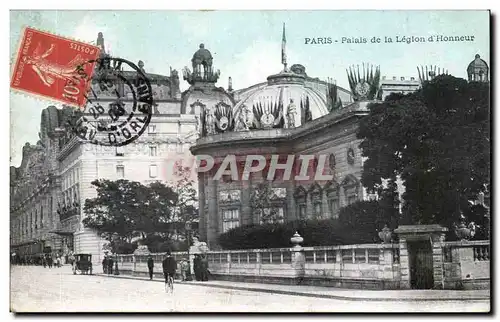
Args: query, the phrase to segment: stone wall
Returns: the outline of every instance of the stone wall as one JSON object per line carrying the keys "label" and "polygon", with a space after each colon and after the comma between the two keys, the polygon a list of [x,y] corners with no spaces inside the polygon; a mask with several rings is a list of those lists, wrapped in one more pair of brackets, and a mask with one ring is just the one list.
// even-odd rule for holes
{"label": "stone wall", "polygon": [[[408,289],[408,256],[403,254],[400,250],[408,252],[407,248],[401,248],[399,244],[361,244],[351,245],[312,247],[211,251],[207,253],[210,274],[208,278],[223,280],[298,285],[316,285],[345,288],[378,289]],[[489,241],[473,241],[471,242],[447,242],[436,244],[443,246],[439,253],[443,258],[433,266],[441,265],[438,273],[443,275],[443,284],[445,289],[490,289],[490,262]],[[147,276],[147,255],[117,255],[120,274]],[[155,276],[162,276],[161,262],[166,254],[152,254],[155,262]],[[187,252],[177,252],[172,254],[178,260],[187,258]]]}
{"label": "stone wall", "polygon": [[443,253],[444,288],[451,289],[490,289],[490,246],[489,241],[462,241],[458,242],[444,242]]}

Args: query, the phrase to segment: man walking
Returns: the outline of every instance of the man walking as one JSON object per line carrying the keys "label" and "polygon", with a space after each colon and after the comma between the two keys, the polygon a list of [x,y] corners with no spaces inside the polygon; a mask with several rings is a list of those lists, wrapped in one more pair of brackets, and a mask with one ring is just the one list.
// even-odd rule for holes
{"label": "man walking", "polygon": [[150,280],[154,279],[153,278],[154,261],[151,255],[149,255],[148,258],[147,262],[149,273]]}
{"label": "man walking", "polygon": [[208,281],[208,260],[206,254],[202,255],[200,260],[201,276],[201,281]]}
{"label": "man walking", "polygon": [[112,256],[108,257],[108,262],[107,260],[108,268],[108,272],[107,270],[108,275],[112,275],[113,273],[113,267],[114,261],[112,257],[110,257]]}

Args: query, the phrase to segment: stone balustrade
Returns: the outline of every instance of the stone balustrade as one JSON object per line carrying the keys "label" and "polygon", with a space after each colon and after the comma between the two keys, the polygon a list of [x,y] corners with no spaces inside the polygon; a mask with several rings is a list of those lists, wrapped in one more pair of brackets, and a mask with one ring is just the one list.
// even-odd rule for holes
{"label": "stone balustrade", "polygon": [[[403,273],[408,271],[408,257],[400,259],[400,250],[407,251],[399,242],[392,244],[370,244],[306,247],[298,246],[287,248],[206,251],[211,279],[252,282],[317,285],[350,288],[377,289],[395,289],[408,288],[405,282]],[[442,242],[433,244],[441,249],[432,257],[442,256],[440,260],[433,265],[441,265],[438,270],[443,272],[442,286],[447,289],[466,289],[489,288],[490,280],[490,241],[462,241],[460,242]],[[117,255],[120,274],[148,276],[147,255],[130,255]],[[161,263],[166,253],[152,254],[155,264],[154,272],[156,276],[162,276]],[[176,252],[172,253],[177,262],[188,257],[187,252]]]}
{"label": "stone balustrade", "polygon": [[444,280],[445,288],[456,289],[468,289],[489,288],[490,284],[490,242],[486,240],[484,241],[467,241],[445,242],[443,246],[444,262],[443,261],[444,271]]}

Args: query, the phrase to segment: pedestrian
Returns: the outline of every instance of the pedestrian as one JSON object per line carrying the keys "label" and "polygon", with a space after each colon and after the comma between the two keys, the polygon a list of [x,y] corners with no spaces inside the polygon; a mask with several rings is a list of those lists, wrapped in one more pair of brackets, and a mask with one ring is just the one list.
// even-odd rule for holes
{"label": "pedestrian", "polygon": [[60,255],[57,255],[56,260],[56,264],[59,269],[61,266],[61,259]]}
{"label": "pedestrian", "polygon": [[48,256],[47,260],[49,268],[52,268],[53,264],[53,259],[51,254],[48,254]]}
{"label": "pedestrian", "polygon": [[75,260],[75,258],[73,252],[70,252],[69,257],[68,255],[68,260],[69,264],[73,267]]}
{"label": "pedestrian", "polygon": [[149,255],[147,261],[147,265],[148,267],[150,280],[154,279],[153,278],[154,261],[151,255]]}
{"label": "pedestrian", "polygon": [[201,281],[201,260],[199,255],[197,254],[196,254],[193,261],[193,267],[196,281]]}
{"label": "pedestrian", "polygon": [[202,255],[200,260],[201,272],[201,280],[204,281],[208,281],[208,260],[206,254]]}
{"label": "pedestrian", "polygon": [[108,261],[108,275],[112,275],[113,273],[113,263],[114,265],[113,261],[114,262],[111,256],[110,258],[109,256]]}
{"label": "pedestrian", "polygon": [[47,264],[47,263],[46,259],[44,255],[43,254],[41,258],[43,267],[46,268]]}
{"label": "pedestrian", "polygon": [[189,262],[185,259],[181,261],[181,280],[186,282],[189,269]]}
{"label": "pedestrian", "polygon": [[103,270],[103,274],[107,274],[107,270],[108,262],[107,264],[108,259],[106,255],[103,259],[102,264]]}

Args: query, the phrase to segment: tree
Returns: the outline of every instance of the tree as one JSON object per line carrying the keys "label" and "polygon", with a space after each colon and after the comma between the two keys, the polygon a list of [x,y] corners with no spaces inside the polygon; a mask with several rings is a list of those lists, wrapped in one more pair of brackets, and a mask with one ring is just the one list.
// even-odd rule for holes
{"label": "tree", "polygon": [[361,120],[357,136],[363,140],[360,146],[366,159],[362,176],[362,183],[370,192],[383,191],[382,180],[400,177],[405,185],[403,212],[405,223],[437,223],[450,227],[459,220],[460,212],[466,213],[472,218],[475,212],[470,201],[476,199],[490,182],[490,169],[489,84],[468,81],[447,75],[441,75],[429,82],[425,82],[420,90],[408,95],[395,94],[389,95],[383,103],[371,104],[369,115]]}
{"label": "tree", "polygon": [[189,202],[196,194],[191,191],[192,187],[184,182],[181,183],[182,187],[172,187],[160,182],[154,182],[147,186],[140,183],[126,180],[111,181],[107,180],[96,180],[91,183],[97,190],[97,197],[85,200],[84,211],[86,215],[83,221],[84,226],[97,230],[103,238],[107,239],[114,245],[121,245],[139,239],[146,241],[158,241],[165,242],[177,236],[177,231],[184,228],[184,224],[179,225],[179,220],[186,217],[185,212],[189,211],[191,216],[197,212],[194,204]]}
{"label": "tree", "polygon": [[177,237],[181,236],[186,239],[188,233],[185,228],[186,222],[197,223],[199,218],[197,191],[194,187],[194,182],[191,178],[192,168],[188,167],[184,167],[181,163],[176,163],[174,166],[174,179],[170,184],[177,197],[173,199],[173,204],[172,206],[174,214],[173,219],[177,223],[176,227]]}
{"label": "tree", "polygon": [[91,183],[97,189],[97,197],[85,200],[84,209],[86,216],[83,220],[85,227],[95,229],[100,232],[104,238],[111,241],[114,235],[126,241],[131,242],[140,225],[138,214],[144,211],[146,201],[146,194],[143,187],[140,183],[123,180],[112,181],[108,180],[96,180]]}

